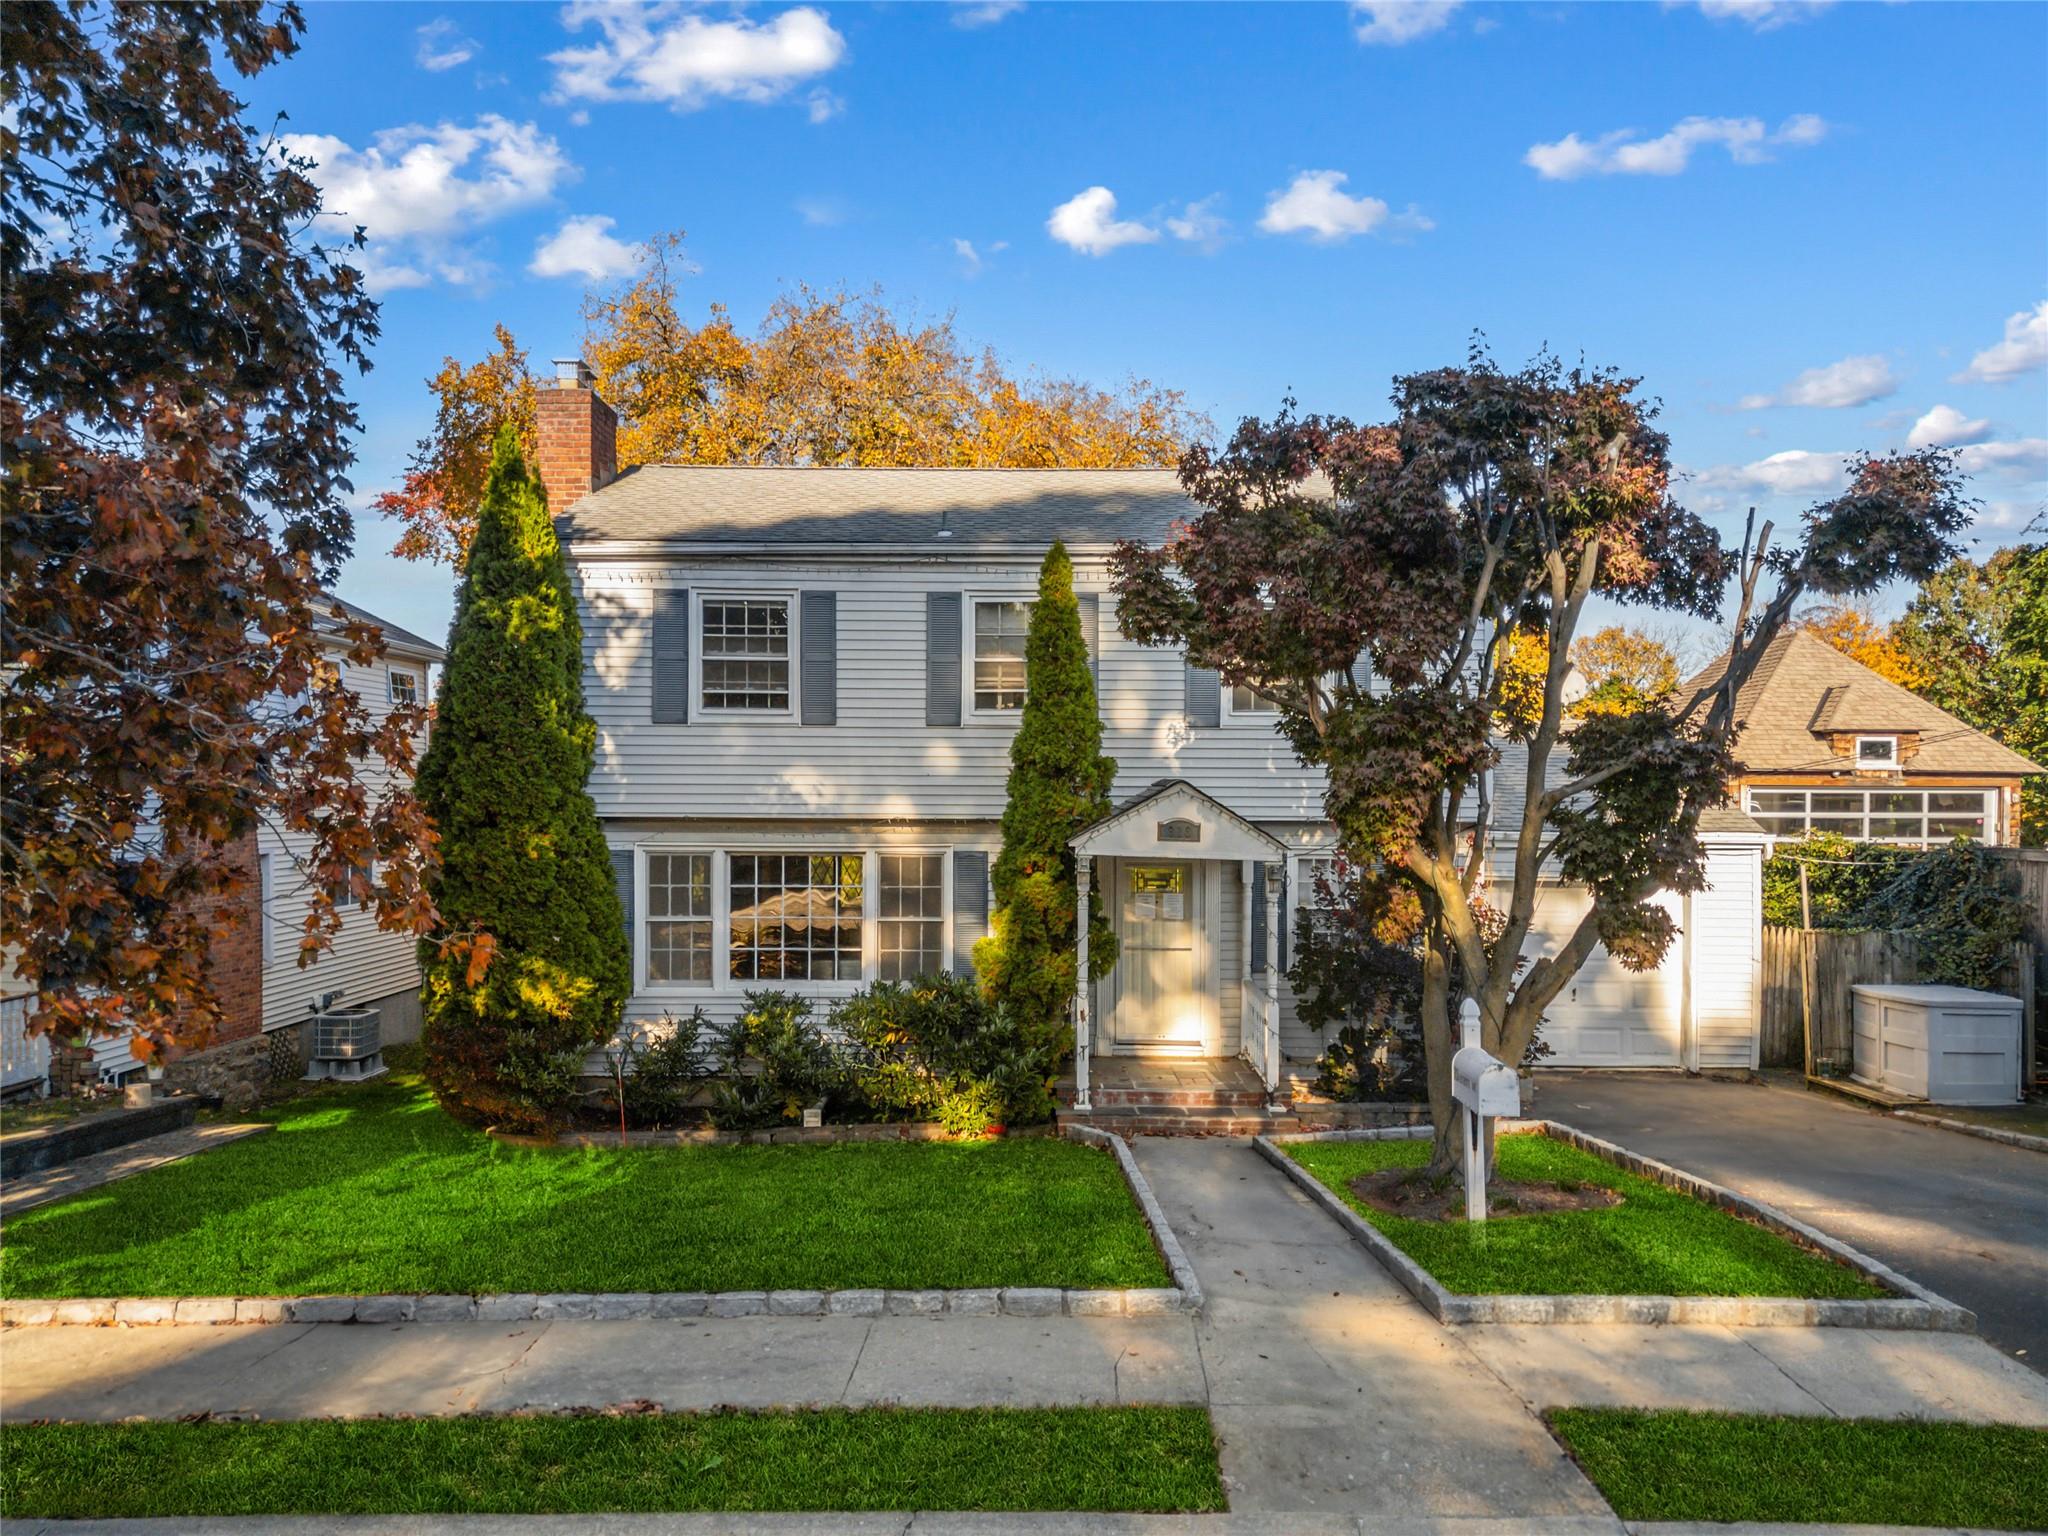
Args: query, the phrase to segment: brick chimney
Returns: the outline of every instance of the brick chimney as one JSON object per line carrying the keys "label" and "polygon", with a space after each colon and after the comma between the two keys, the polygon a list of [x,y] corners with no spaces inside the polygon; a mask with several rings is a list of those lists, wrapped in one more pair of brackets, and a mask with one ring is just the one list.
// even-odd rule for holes
{"label": "brick chimney", "polygon": [[584,495],[609,483],[616,475],[616,413],[594,392],[594,375],[581,358],[555,358],[555,377],[537,390],[538,471],[552,512],[561,513]]}

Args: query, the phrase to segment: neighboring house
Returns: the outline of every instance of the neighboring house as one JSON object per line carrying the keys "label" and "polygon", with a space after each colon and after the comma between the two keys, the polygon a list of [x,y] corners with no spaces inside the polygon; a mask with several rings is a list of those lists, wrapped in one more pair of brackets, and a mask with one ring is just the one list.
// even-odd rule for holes
{"label": "neighboring house", "polygon": [[[165,1081],[241,1102],[251,1101],[266,1079],[301,1072],[311,1042],[304,1027],[319,998],[338,993],[342,1007],[378,1010],[386,1043],[416,1038],[419,1029],[417,941],[412,935],[381,930],[373,913],[347,906],[332,947],[301,968],[297,947],[312,892],[295,861],[311,840],[264,824],[234,844],[225,855],[250,877],[250,895],[233,914],[223,907],[213,950],[214,980],[224,1016],[214,1040],[202,1051],[173,1054],[164,1071]],[[59,1092],[96,1081],[119,1082],[144,1074],[125,1034],[53,1048],[22,1035],[29,997],[0,1000],[0,1061],[6,1068],[6,1088],[32,1087],[46,1074]],[[351,618],[381,626],[385,653],[368,667],[348,660],[340,625],[322,613],[319,622],[347,686],[362,699],[375,722],[399,702],[428,701],[430,668],[444,659],[442,648],[343,600],[334,600]],[[385,783],[381,763],[360,766],[374,796]],[[5,991],[25,991],[8,965]]]}
{"label": "neighboring house", "polygon": [[[1737,698],[1736,791],[1740,806],[1773,835],[1796,835],[1811,829],[1838,832],[1854,840],[1928,846],[1961,836],[1999,845],[2016,842],[2022,776],[2048,771],[1803,630],[1790,630],[1771,643]],[[1691,686],[1710,684],[1724,673],[1725,657],[1708,667]]]}
{"label": "neighboring house", "polygon": [[[868,981],[971,969],[971,945],[985,933],[1012,740],[1025,692],[1024,637],[1041,558],[1056,537],[1068,546],[1099,694],[1104,748],[1118,763],[1114,813],[1074,842],[1118,929],[1120,961],[1087,998],[1086,1034],[1093,1056],[1246,1057],[1274,1089],[1329,1043],[1299,1022],[1284,976],[1292,912],[1314,888],[1312,865],[1334,851],[1321,773],[1302,766],[1257,695],[1118,633],[1106,562],[1117,540],[1161,541],[1196,509],[1171,472],[646,466],[614,477],[614,416],[572,359],[539,394],[540,472],[558,517],[584,627],[586,703],[599,732],[590,790],[605,829],[633,942],[633,1023],[698,1008],[723,1025],[753,987],[792,986],[825,1006]],[[1661,973],[1632,978],[1599,955],[1552,1014],[1553,1061],[1681,1065],[1753,1064],[1760,832],[1737,817],[1715,890],[1684,904],[1690,937]],[[1710,999],[1685,984],[1683,965],[1720,945]],[[1560,887],[1546,893],[1545,917],[1561,924],[1584,896]],[[1635,1025],[1645,988],[1660,997],[1651,1029]]]}

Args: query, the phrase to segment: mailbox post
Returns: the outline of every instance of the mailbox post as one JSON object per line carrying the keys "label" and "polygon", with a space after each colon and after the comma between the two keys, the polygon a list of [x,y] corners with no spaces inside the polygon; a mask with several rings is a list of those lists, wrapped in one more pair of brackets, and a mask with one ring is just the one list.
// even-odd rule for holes
{"label": "mailbox post", "polygon": [[1480,1046],[1480,1013],[1476,1001],[1468,998],[1461,1007],[1461,1045],[1452,1062],[1454,1098],[1460,1107],[1461,1137],[1464,1144],[1467,1220],[1482,1223],[1486,1218],[1485,1178],[1486,1164],[1484,1121],[1485,1117],[1520,1114],[1520,1085],[1515,1072]]}

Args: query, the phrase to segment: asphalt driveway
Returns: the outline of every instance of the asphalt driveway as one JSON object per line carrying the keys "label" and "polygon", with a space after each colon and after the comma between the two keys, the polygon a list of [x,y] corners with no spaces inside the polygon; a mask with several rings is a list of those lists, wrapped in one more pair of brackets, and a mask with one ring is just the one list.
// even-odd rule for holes
{"label": "asphalt driveway", "polygon": [[1557,1071],[1540,1073],[1535,1111],[1771,1203],[1874,1256],[1978,1315],[1980,1334],[2001,1349],[2048,1374],[2048,1155],[1895,1119],[1795,1085],[1729,1082],[1659,1073]]}

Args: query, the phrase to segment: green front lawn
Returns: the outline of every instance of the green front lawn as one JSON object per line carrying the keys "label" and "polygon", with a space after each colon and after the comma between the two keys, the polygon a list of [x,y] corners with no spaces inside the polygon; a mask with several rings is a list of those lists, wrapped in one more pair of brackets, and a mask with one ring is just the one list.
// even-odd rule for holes
{"label": "green front lawn", "polygon": [[1216,1448],[1205,1410],[1191,1407],[1087,1409],[850,1410],[571,1417],[28,1425],[0,1429],[0,1512],[12,1519],[352,1514],[962,1510],[1215,1511],[1225,1507]]}
{"label": "green front lawn", "polygon": [[1872,1298],[1886,1294],[1845,1267],[1807,1251],[1764,1229],[1614,1166],[1582,1150],[1537,1134],[1517,1134],[1497,1139],[1499,1176],[1511,1180],[1605,1186],[1623,1192],[1623,1203],[1610,1209],[1495,1217],[1479,1227],[1456,1221],[1426,1222],[1376,1211],[1355,1199],[1347,1185],[1352,1178],[1391,1167],[1424,1165],[1431,1146],[1427,1140],[1301,1142],[1284,1145],[1284,1150],[1451,1291],[1460,1294],[1610,1294]]}
{"label": "green front lawn", "polygon": [[1145,1287],[1171,1283],[1113,1158],[1099,1150],[1047,1137],[984,1142],[580,1149],[510,1147],[455,1124],[415,1079],[315,1092],[264,1114],[278,1129],[12,1218],[0,1254],[0,1292],[20,1296],[682,1291],[786,1288]]}
{"label": "green front lawn", "polygon": [[2048,1528],[2048,1430],[1947,1422],[1865,1420],[1610,1409],[1560,1409],[1547,1414],[1553,1431],[1624,1521],[1811,1522],[2030,1530]]}

